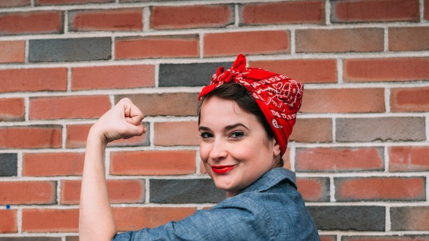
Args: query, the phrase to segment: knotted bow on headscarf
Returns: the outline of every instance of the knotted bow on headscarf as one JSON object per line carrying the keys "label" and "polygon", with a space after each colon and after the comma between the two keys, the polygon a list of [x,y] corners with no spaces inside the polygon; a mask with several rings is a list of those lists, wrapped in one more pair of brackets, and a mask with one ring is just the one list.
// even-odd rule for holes
{"label": "knotted bow on headscarf", "polygon": [[263,112],[273,132],[281,150],[281,156],[285,153],[287,147],[288,139],[292,131],[293,125],[295,124],[297,112],[300,109],[304,86],[300,83],[283,75],[270,72],[260,68],[246,67],[246,57],[240,53],[230,69],[225,70],[223,67],[218,68],[216,74],[213,75],[209,85],[203,88],[198,98],[199,100],[217,87],[221,85],[232,81],[242,85],[249,91]]}

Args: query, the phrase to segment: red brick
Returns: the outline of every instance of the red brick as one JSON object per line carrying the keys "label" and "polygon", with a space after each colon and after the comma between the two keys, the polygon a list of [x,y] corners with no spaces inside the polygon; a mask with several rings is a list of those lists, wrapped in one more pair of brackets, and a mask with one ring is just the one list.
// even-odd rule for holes
{"label": "red brick", "polygon": [[26,204],[54,204],[56,201],[56,189],[56,183],[49,181],[11,181],[9,182],[0,182],[0,204],[15,204],[19,205]]}
{"label": "red brick", "polygon": [[391,89],[390,103],[392,112],[425,112],[429,111],[429,87],[420,87],[416,88],[395,88]]}
{"label": "red brick", "polygon": [[364,148],[317,148],[297,149],[296,156],[296,171],[309,171],[332,172],[355,171],[360,171],[383,170],[384,166],[382,154],[381,150],[374,148]]}
{"label": "red brick", "polygon": [[190,207],[147,207],[143,208],[137,207],[128,207],[124,208],[113,208],[113,212],[118,231],[125,231],[138,230],[144,228],[151,228],[159,226],[171,221],[177,221],[182,219],[188,216],[193,214],[196,210],[196,208]]}
{"label": "red brick", "polygon": [[167,36],[157,36],[126,38],[116,40],[115,55],[116,59],[129,59],[150,58],[195,57],[199,57],[199,37],[196,35],[171,35]]}
{"label": "red brick", "polygon": [[[107,185],[109,197],[111,203],[140,203],[144,202],[144,182],[141,180],[107,180]],[[81,185],[81,180],[62,180],[61,183],[61,198],[60,203],[68,205],[71,204],[79,204],[80,199]]]}
{"label": "red brick", "polygon": [[338,240],[336,238],[336,236],[321,235],[320,236],[321,241],[334,241]]}
{"label": "red brick", "polygon": [[62,12],[54,11],[47,11],[43,12],[18,12],[6,13],[0,14],[0,35],[28,34],[53,33],[61,33],[63,28],[62,23]]}
{"label": "red brick", "polygon": [[6,8],[17,7],[30,6],[31,4],[31,0],[0,0],[0,8]]}
{"label": "red brick", "polygon": [[394,172],[403,172],[424,171],[429,171],[429,162],[426,160],[429,155],[429,147],[423,146],[399,146],[397,147],[389,147],[389,156],[390,160],[389,167],[389,171]]}
{"label": "red brick", "polygon": [[61,138],[62,126],[24,126],[4,127],[0,128],[0,148],[60,148],[62,142]]}
{"label": "red brick", "polygon": [[100,10],[73,11],[69,12],[69,29],[72,31],[142,31],[143,27],[143,10],[140,8],[134,8],[132,9],[122,9]]}
{"label": "red brick", "polygon": [[0,92],[21,92],[44,91],[63,91],[67,90],[67,68],[41,68],[39,69],[6,69],[0,70],[0,81],[2,84],[2,88],[0,88]]}
{"label": "red brick", "polygon": [[319,29],[297,30],[296,33],[296,52],[300,53],[311,52],[323,53],[334,52],[374,52],[383,51],[384,47],[384,30],[380,28],[360,28],[356,29]]}
{"label": "red brick", "polygon": [[[82,125],[67,125],[66,148],[81,148],[86,146],[87,136],[92,125],[92,124],[87,125],[86,123]],[[140,146],[145,145],[148,141],[148,134],[144,134],[146,135],[131,137],[133,138],[116,140],[109,143],[108,146]]]}
{"label": "red brick", "polygon": [[121,152],[112,152],[110,156],[111,159],[110,170],[111,175],[183,175],[196,173],[196,151],[190,150],[183,150],[181,151],[143,151]]}
{"label": "red brick", "polygon": [[318,202],[329,201],[329,179],[325,178],[308,178],[310,177],[305,178],[301,177],[303,178],[297,178],[296,183],[297,183],[298,191],[299,191],[306,202]]}
{"label": "red brick", "polygon": [[384,88],[342,88],[340,89],[310,89],[306,90],[303,98],[301,112],[308,113],[376,113],[385,112]]}
{"label": "red brick", "polygon": [[335,59],[299,59],[297,60],[285,60],[263,61],[250,61],[248,66],[261,68],[277,73],[282,74],[303,83],[337,83],[337,68]]}
{"label": "red brick", "polygon": [[402,235],[398,236],[358,236],[352,237],[354,236],[343,237],[343,241],[427,241],[429,240],[429,236],[425,235],[424,236],[420,235]]}
{"label": "red brick", "polygon": [[54,97],[50,97],[30,98],[30,112],[29,116],[31,120],[42,119],[62,119],[85,118],[98,118],[112,107],[108,96],[96,96],[92,95],[90,96],[76,96]]}
{"label": "red brick", "polygon": [[25,60],[25,41],[0,41],[0,53],[3,53],[0,57],[0,63],[23,63]]}
{"label": "red brick", "polygon": [[77,232],[78,228],[79,210],[77,209],[23,209],[22,214],[22,228],[23,232]]}
{"label": "red brick", "polygon": [[146,94],[120,95],[115,96],[115,103],[119,102],[122,98],[126,97],[132,100],[133,103],[142,111],[145,116],[196,116],[197,114],[198,101],[196,101],[198,97],[198,93],[185,93],[177,92],[175,93]]}
{"label": "red brick", "polygon": [[201,140],[198,131],[198,125],[196,121],[191,121],[187,122],[167,122],[155,123],[154,127],[154,131],[155,135],[154,144],[158,146],[196,146],[200,144]]}
{"label": "red brick", "polygon": [[429,4],[429,0],[425,0],[424,3],[425,8],[424,9],[424,18],[425,20],[429,20],[429,6],[428,8]]}
{"label": "red brick", "polygon": [[240,8],[242,17],[241,23],[247,25],[281,24],[304,23],[309,23],[322,24],[325,22],[324,7],[325,5],[323,1],[298,1],[296,2],[285,2],[271,3],[249,4],[244,5]]}
{"label": "red brick", "polygon": [[395,177],[374,177],[370,178],[339,178],[335,180],[336,200],[339,201],[368,201],[372,200],[381,201],[410,201],[425,200],[426,197],[425,192],[425,179],[420,177],[411,178]]}
{"label": "red brick", "polygon": [[88,67],[72,68],[72,90],[111,89],[133,88],[150,87],[154,86],[155,79],[154,73],[155,69],[153,65],[128,65],[124,66],[106,66]]}
{"label": "red brick", "polygon": [[420,51],[429,50],[429,38],[426,36],[429,36],[429,27],[400,27],[396,28],[389,28],[389,50],[394,51]]}
{"label": "red brick", "polygon": [[66,152],[44,153],[23,153],[23,176],[77,176],[82,175],[84,158],[84,153],[80,152]]}
{"label": "red brick", "polygon": [[223,27],[233,23],[233,11],[234,9],[232,5],[192,5],[190,6],[156,6],[152,7],[151,20],[151,28],[156,29],[173,29],[194,28]]}
{"label": "red brick", "polygon": [[209,33],[204,36],[204,57],[225,56],[234,56],[241,53],[244,54],[280,54],[289,53],[290,49],[289,44],[289,33],[286,31],[251,31],[247,32],[237,32],[215,33]]}
{"label": "red brick", "polygon": [[347,59],[343,61],[344,71],[344,78],[345,82],[365,82],[388,81],[406,81],[427,80],[429,77],[429,58],[382,58],[378,59]]}
{"label": "red brick", "polygon": [[307,143],[312,142],[333,142],[332,129],[332,120],[330,119],[317,118],[311,119],[302,119],[297,119],[293,129],[292,135],[290,136],[289,140],[292,141]]}
{"label": "red brick", "polygon": [[22,98],[7,98],[5,99],[0,99],[0,121],[9,121],[20,120],[24,120],[24,116],[25,112],[24,107],[24,99]]}
{"label": "red brick", "polygon": [[345,1],[332,1],[333,13],[333,22],[381,22],[388,21],[386,22],[395,21],[419,21],[419,0],[364,0],[356,1],[349,0]]}
{"label": "red brick", "polygon": [[[18,232],[17,221],[17,210],[0,210],[0,233],[16,233]],[[0,3],[1,5],[1,1]]]}
{"label": "red brick", "polygon": [[56,5],[75,4],[80,4],[97,3],[112,3],[116,1],[114,0],[35,0],[37,6],[38,5]]}

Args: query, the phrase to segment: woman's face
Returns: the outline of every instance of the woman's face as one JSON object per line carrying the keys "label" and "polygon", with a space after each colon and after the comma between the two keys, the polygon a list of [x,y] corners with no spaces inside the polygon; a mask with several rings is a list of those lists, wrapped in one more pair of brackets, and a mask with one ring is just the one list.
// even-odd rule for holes
{"label": "woman's face", "polygon": [[266,172],[276,167],[277,163],[276,158],[280,153],[280,149],[274,140],[269,140],[264,128],[255,115],[243,111],[234,101],[226,100],[214,96],[202,102],[199,129],[202,140],[200,146],[200,154],[206,170],[213,179],[217,188],[226,191],[228,197],[233,196],[254,182]]}

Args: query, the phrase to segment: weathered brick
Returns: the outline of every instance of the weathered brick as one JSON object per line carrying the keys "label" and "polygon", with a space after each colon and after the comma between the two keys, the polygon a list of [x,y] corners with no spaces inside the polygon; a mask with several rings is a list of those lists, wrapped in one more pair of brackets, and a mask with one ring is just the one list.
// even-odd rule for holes
{"label": "weathered brick", "polygon": [[9,148],[60,148],[62,143],[61,137],[62,127],[59,125],[36,125],[34,126],[22,126],[4,127],[0,127],[0,149]]}
{"label": "weathered brick", "polygon": [[333,9],[331,19],[332,22],[380,22],[403,21],[419,21],[419,0],[377,0],[379,1],[368,0],[352,1],[354,0],[338,1],[331,0],[332,7]]}
{"label": "weathered brick", "polygon": [[113,213],[117,227],[118,231],[127,231],[138,230],[144,228],[153,228],[164,224],[171,221],[178,221],[188,216],[193,214],[197,209],[193,207],[130,207],[124,207],[122,208],[113,208]]}
{"label": "weathered brick", "polygon": [[329,230],[352,231],[385,231],[385,207],[377,206],[307,206],[308,211],[314,220],[317,228],[320,230]]}
{"label": "weathered brick", "polygon": [[426,140],[425,128],[425,119],[420,117],[382,117],[378,118],[338,118],[336,122],[336,140],[342,142],[363,142],[386,141],[421,141]]}
{"label": "weathered brick", "polygon": [[181,150],[179,151],[143,151],[111,152],[110,157],[110,174],[113,175],[183,175],[195,173],[196,169],[196,151],[188,150]]}
{"label": "weathered brick", "polygon": [[160,64],[159,71],[159,87],[168,87],[191,86],[204,86],[209,84],[211,77],[216,71],[218,67],[224,66],[225,68],[229,68],[232,66],[232,62],[223,62],[219,63],[205,63],[183,64]]}
{"label": "weathered brick", "polygon": [[108,66],[86,67],[72,68],[72,90],[80,90],[103,89],[115,89],[130,88],[153,87],[155,80],[155,67],[152,65],[126,65],[122,66]]}
{"label": "weathered brick", "polygon": [[0,8],[6,8],[17,7],[30,6],[31,4],[31,0],[12,0],[14,1],[8,0],[0,0]]}
{"label": "weathered brick", "polygon": [[389,164],[389,171],[394,172],[404,172],[425,171],[429,171],[429,162],[426,160],[429,155],[429,147],[423,146],[398,146],[396,147],[390,147],[388,150],[390,163]]}
{"label": "weathered brick", "polygon": [[0,241],[22,241],[24,237],[25,239],[25,241],[62,241],[62,238],[60,237],[55,237],[37,236],[21,236],[19,237],[0,237]]}
{"label": "weathered brick", "polygon": [[420,51],[429,50],[429,39],[426,37],[429,36],[429,27],[397,27],[393,28],[389,28],[388,40],[389,44],[389,50],[394,51]]}
{"label": "weathered brick", "polygon": [[156,29],[173,29],[196,28],[219,27],[224,27],[233,23],[234,19],[234,9],[233,5],[191,5],[189,6],[153,6],[151,14],[151,28]]}
{"label": "weathered brick", "polygon": [[343,241],[418,241],[427,241],[429,240],[429,236],[427,235],[407,235],[391,236],[387,235],[383,236],[377,236],[379,235],[375,236],[343,236]]}
{"label": "weathered brick", "polygon": [[216,188],[212,180],[210,179],[150,179],[150,202],[155,203],[217,203],[225,199],[225,192]]}
{"label": "weathered brick", "polygon": [[110,37],[101,37],[97,38],[83,38],[61,39],[49,39],[29,40],[29,54],[28,58],[30,62],[62,62],[85,61],[104,60],[108,60],[112,58],[111,47],[112,42]]}
{"label": "weathered brick", "polygon": [[[39,208],[37,209],[24,209],[22,212],[22,230],[25,232],[43,233],[48,232],[78,232],[79,209],[43,209]],[[43,222],[39,221],[43,219]]]}
{"label": "weathered brick", "polygon": [[289,139],[291,141],[301,142],[305,143],[312,142],[332,142],[333,138],[332,133],[332,120],[327,118],[322,118],[306,119],[298,118],[294,126],[292,134]]}
{"label": "weathered brick", "polygon": [[261,31],[237,32],[209,33],[204,35],[204,57],[227,56],[234,56],[240,54],[286,54],[290,52],[289,38],[289,33],[286,31],[277,30],[279,31]]}
{"label": "weathered brick", "polygon": [[24,99],[22,98],[9,98],[5,99],[0,99],[0,121],[13,121],[24,120],[24,116],[25,112],[24,107]]}
{"label": "weathered brick", "polygon": [[297,60],[285,60],[263,61],[250,61],[249,64],[250,67],[257,67],[265,69],[272,72],[282,74],[298,81],[302,83],[337,83],[337,68],[335,59],[299,59]]}
{"label": "weathered brick", "polygon": [[358,29],[316,29],[296,30],[296,52],[301,53],[315,52],[317,53],[340,52],[374,52],[383,51],[384,47],[384,33],[382,28],[360,28]]}
{"label": "weathered brick", "polygon": [[0,14],[0,35],[13,35],[26,34],[59,33],[63,33],[62,18],[62,12],[56,11],[41,11],[37,12],[31,11],[33,12],[13,12]]}
{"label": "weathered brick", "polygon": [[98,10],[70,11],[68,15],[69,25],[69,30],[72,31],[142,31],[143,27],[143,10],[140,8],[134,8],[130,9],[120,9]]}
{"label": "weathered brick", "polygon": [[[17,176],[17,154],[15,153],[0,153],[0,177],[11,176]],[[0,229],[1,231],[1,227]]]}
{"label": "weathered brick", "polygon": [[366,171],[370,170],[375,171],[381,171],[384,167],[382,152],[384,151],[380,148],[360,147],[362,148],[298,148],[296,152],[296,171],[318,172],[331,171],[335,172],[352,171]]}
{"label": "weathered brick", "polygon": [[[81,148],[86,146],[86,142],[89,131],[92,125],[88,125],[84,124],[82,125],[76,124],[78,125],[67,125],[66,148]],[[143,135],[134,137],[127,139],[121,139],[108,143],[108,146],[146,146],[150,145],[149,137],[151,132],[149,124],[144,122],[145,127],[147,128],[147,132]]]}
{"label": "weathered brick", "polygon": [[88,118],[98,118],[108,110],[109,110],[111,106],[110,101],[108,96],[100,96],[93,95],[89,96],[75,96],[53,97],[48,97],[30,98],[30,109],[29,118],[33,120],[48,119],[65,119]]}
{"label": "weathered brick", "polygon": [[308,113],[376,113],[385,112],[384,88],[342,88],[340,89],[312,89],[306,90],[302,102],[301,112]]}
{"label": "weathered brick", "polygon": [[84,153],[80,152],[61,152],[47,153],[40,152],[36,153],[23,153],[23,163],[22,172],[23,176],[75,176],[82,175],[84,159]]}
{"label": "weathered brick", "polygon": [[[110,203],[144,203],[144,182],[141,180],[107,180],[107,186]],[[80,199],[81,187],[81,180],[62,180],[61,183],[61,194],[60,203],[66,205],[75,204],[79,204]]]}
{"label": "weathered brick", "polygon": [[67,236],[66,239],[66,241],[79,241],[79,237],[77,236]]}
{"label": "weathered brick", "polygon": [[[11,210],[0,210],[0,233],[16,233],[18,232],[17,217],[17,210],[13,209]],[[1,238],[0,238],[1,241],[3,239]]]}
{"label": "weathered brick", "polygon": [[19,205],[26,204],[56,204],[56,183],[51,181],[8,181],[6,182],[0,182],[0,196],[2,197],[0,200],[0,204],[15,204]]}
{"label": "weathered brick", "polygon": [[182,122],[161,122],[155,123],[154,130],[155,135],[154,144],[158,146],[196,146],[200,144],[201,140],[198,130],[198,125],[196,121],[184,121]]}
{"label": "weathered brick", "polygon": [[35,0],[37,6],[38,5],[56,5],[75,4],[81,4],[98,3],[112,3],[116,1],[114,0]]}
{"label": "weathered brick", "polygon": [[426,198],[425,178],[421,177],[405,177],[371,177],[367,178],[334,178],[335,188],[335,196],[337,201],[424,201]]}
{"label": "weathered brick", "polygon": [[393,112],[425,112],[429,111],[429,87],[418,87],[416,88],[391,88],[390,102],[391,110]]}
{"label": "weathered brick", "polygon": [[330,197],[330,187],[329,178],[324,178],[298,177],[296,181],[298,187],[298,191],[302,194],[302,196],[306,202],[324,202],[329,201]]}
{"label": "weathered brick", "polygon": [[[25,59],[25,41],[0,41],[0,53],[2,53],[0,56],[0,63],[23,63]],[[0,8],[1,6],[1,1],[0,3]]]}
{"label": "weathered brick", "polygon": [[116,103],[123,98],[126,97],[132,100],[135,105],[142,111],[145,116],[197,116],[198,97],[198,93],[182,93],[176,92],[178,93],[147,94],[119,95],[115,96],[115,101]]}
{"label": "weathered brick", "polygon": [[22,92],[45,91],[65,91],[67,88],[67,68],[30,68],[28,69],[4,69],[0,70],[0,81],[2,85],[0,89],[0,92]]}
{"label": "weathered brick", "polygon": [[240,23],[244,25],[255,25],[278,24],[308,23],[321,24],[325,23],[325,5],[323,1],[298,1],[296,2],[286,2],[268,3],[246,4],[240,6],[241,18]]}
{"label": "weathered brick", "polygon": [[424,2],[424,6],[427,6],[425,7],[424,10],[424,18],[425,20],[429,20],[429,8],[427,7],[428,5],[429,7],[429,0],[425,0]]}
{"label": "weathered brick", "polygon": [[182,58],[187,57],[199,57],[199,39],[198,35],[169,35],[167,36],[156,36],[142,37],[120,38],[115,41],[115,58],[120,59],[130,59],[153,58],[169,58],[178,57]]}
{"label": "weathered brick", "polygon": [[344,82],[364,82],[387,81],[406,81],[427,80],[429,77],[429,58],[413,58],[391,58],[369,59],[345,59],[343,62]]}
{"label": "weathered brick", "polygon": [[393,207],[390,209],[391,223],[391,227],[392,231],[429,231],[429,222],[427,222],[429,215],[429,206],[418,206],[416,207]]}

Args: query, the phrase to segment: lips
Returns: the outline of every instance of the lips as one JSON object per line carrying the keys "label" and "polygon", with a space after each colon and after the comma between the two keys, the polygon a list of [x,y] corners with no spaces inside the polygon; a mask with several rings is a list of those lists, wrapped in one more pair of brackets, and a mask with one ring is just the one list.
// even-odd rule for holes
{"label": "lips", "polygon": [[235,165],[223,165],[221,166],[211,166],[213,172],[217,174],[225,174],[232,170],[233,168],[234,170]]}

